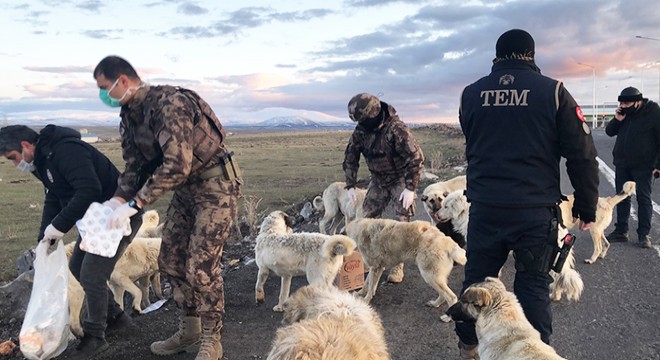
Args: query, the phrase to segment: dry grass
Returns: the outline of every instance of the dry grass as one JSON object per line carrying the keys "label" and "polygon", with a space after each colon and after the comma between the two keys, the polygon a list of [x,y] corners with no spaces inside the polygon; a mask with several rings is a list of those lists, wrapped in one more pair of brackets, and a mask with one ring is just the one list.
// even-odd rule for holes
{"label": "dry grass", "polygon": [[[351,135],[351,131],[326,131],[322,132],[291,132],[235,133],[227,138],[227,146],[235,152],[244,176],[243,197],[239,203],[239,220],[249,226],[250,236],[255,234],[264,215],[274,210],[285,210],[292,206],[320,194],[330,182],[345,180],[341,165],[346,144]],[[18,255],[35,245],[41,217],[43,198],[43,188],[40,182],[30,175],[17,171],[11,163],[2,157],[0,161],[0,194],[3,199],[0,203],[0,245],[3,250],[0,254],[0,282],[12,279],[16,276],[15,261]],[[427,157],[426,167],[436,168],[437,158],[448,159],[462,156],[464,139],[457,137],[448,137],[431,128],[417,128],[412,130]],[[120,146],[117,142],[97,143],[98,148],[112,160],[119,168],[123,169]],[[164,214],[171,195],[169,194],[148,207]],[[455,174],[450,169],[442,169],[437,175],[445,179]],[[369,176],[364,161],[358,174],[359,178]],[[78,233],[74,229],[65,236],[65,242],[74,240]]]}

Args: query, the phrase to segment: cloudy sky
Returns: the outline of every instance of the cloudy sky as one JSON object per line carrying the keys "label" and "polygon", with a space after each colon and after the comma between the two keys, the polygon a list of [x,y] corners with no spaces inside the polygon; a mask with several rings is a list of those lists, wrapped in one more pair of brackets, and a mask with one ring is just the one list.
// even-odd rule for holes
{"label": "cloudy sky", "polygon": [[[583,107],[591,107],[593,95],[592,67],[595,71],[597,103],[614,101],[621,88],[635,85],[653,100],[658,101],[660,74],[660,8],[655,0],[499,0],[463,1],[383,0],[267,0],[218,1],[152,0],[75,1],[71,0],[10,0],[0,3],[0,18],[2,79],[0,83],[0,117],[15,122],[34,117],[60,117],[117,119],[118,110],[105,107],[100,101],[91,70],[105,55],[116,54],[128,59],[147,83],[185,86],[200,92],[226,123],[239,120],[263,120],[271,116],[305,114],[332,119],[346,119],[346,102],[357,92],[372,92],[396,107],[403,120],[457,122],[458,98],[463,87],[489,72],[498,35],[514,27],[528,30],[536,40],[536,61],[544,74],[561,80]],[[635,36],[659,39],[646,41]]]}

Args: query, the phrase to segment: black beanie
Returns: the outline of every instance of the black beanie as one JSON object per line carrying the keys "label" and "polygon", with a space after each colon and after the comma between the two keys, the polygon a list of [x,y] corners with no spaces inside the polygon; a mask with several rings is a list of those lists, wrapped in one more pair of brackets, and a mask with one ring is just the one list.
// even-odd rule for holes
{"label": "black beanie", "polygon": [[521,56],[529,57],[533,58],[535,53],[535,45],[534,40],[528,32],[518,29],[512,29],[502,34],[497,41],[496,46],[496,58],[509,58],[514,54]]}
{"label": "black beanie", "polygon": [[639,101],[643,100],[643,96],[642,94],[637,88],[633,87],[628,87],[623,89],[618,97],[618,101],[621,102],[632,102]]}

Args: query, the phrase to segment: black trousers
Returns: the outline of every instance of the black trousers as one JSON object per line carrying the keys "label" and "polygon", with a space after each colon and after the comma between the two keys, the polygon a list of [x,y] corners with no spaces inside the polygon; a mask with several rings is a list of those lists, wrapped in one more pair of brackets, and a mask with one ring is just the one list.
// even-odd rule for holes
{"label": "black trousers", "polygon": [[[625,181],[636,181],[636,191],[635,191],[638,207],[638,219],[639,217],[637,232],[638,236],[642,237],[650,233],[652,216],[653,211],[651,198],[652,190],[652,169],[648,168],[636,168],[616,167],[615,172],[615,185],[617,193],[621,192]],[[629,227],[628,223],[630,214],[631,204],[631,197],[628,197],[616,206],[617,213],[617,220],[615,226],[615,231],[623,233],[628,233]]]}
{"label": "black trousers", "polygon": [[116,317],[123,312],[114,300],[114,296],[107,284],[116,263],[136,234],[142,223],[142,211],[131,218],[131,225],[132,233],[121,240],[117,252],[113,258],[109,258],[88,253],[80,249],[81,237],[78,238],[69,262],[69,267],[73,275],[80,283],[85,293],[86,299],[87,315],[83,322],[83,332],[87,335],[104,338],[107,319]]}
{"label": "black trousers", "polygon": [[[518,208],[503,208],[472,202],[469,215],[467,247],[467,262],[465,268],[465,278],[461,295],[470,284],[483,281],[487,277],[498,277],[500,270],[506,261],[510,251],[514,252],[545,245],[548,241],[552,220],[554,216],[552,207]],[[552,322],[551,301],[549,297],[549,288],[552,278],[548,273],[535,271],[516,271],[513,291],[521,304],[527,318],[534,328],[539,331],[544,342],[549,344],[552,331]],[[474,345],[478,343],[474,322],[456,323],[456,332],[463,344]]]}

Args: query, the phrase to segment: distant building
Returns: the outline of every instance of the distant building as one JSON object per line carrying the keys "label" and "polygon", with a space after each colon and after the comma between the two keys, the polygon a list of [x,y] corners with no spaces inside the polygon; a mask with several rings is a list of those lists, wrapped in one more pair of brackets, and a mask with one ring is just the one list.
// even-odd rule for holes
{"label": "distant building", "polygon": [[89,132],[89,130],[84,128],[79,130],[81,134],[81,139],[86,142],[89,143],[95,143],[99,141],[99,140],[98,136],[94,133],[93,132]]}

